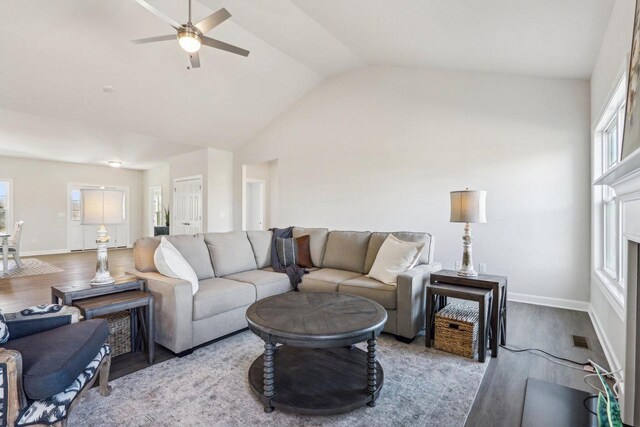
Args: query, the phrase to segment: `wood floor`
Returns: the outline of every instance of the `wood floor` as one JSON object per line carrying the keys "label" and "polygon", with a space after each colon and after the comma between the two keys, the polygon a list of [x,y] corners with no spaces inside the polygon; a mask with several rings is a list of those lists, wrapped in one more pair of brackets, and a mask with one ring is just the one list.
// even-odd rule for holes
{"label": "wood floor", "polygon": [[[500,348],[499,357],[491,360],[466,424],[468,427],[489,426],[519,426],[521,421],[526,381],[528,376],[584,390],[589,390],[583,381],[584,372],[557,365],[539,356],[527,353],[512,353]],[[509,302],[509,320],[508,345],[522,348],[527,347],[540,348],[560,356],[581,361],[592,359],[606,367],[606,360],[587,313]],[[95,252],[39,256],[43,260],[62,268],[64,272],[0,280],[0,308],[7,312],[16,311],[31,305],[50,302],[50,285],[90,280],[95,272]],[[110,271],[114,277],[124,274],[125,270],[133,268],[132,250],[128,249],[109,250]],[[137,354],[121,358],[112,370],[116,377],[145,367],[144,355]],[[586,336],[590,350],[573,347],[572,335]],[[172,357],[170,352],[159,350],[159,361]]]}

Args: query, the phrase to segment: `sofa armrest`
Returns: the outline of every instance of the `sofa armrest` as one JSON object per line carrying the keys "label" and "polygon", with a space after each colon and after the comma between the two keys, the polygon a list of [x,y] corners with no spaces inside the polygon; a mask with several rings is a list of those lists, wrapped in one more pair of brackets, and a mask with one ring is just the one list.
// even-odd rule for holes
{"label": "sofa armrest", "polygon": [[8,313],[5,315],[10,339],[14,339],[42,332],[62,326],[78,322],[80,317],[80,312],[78,308],[64,305],[60,311],[53,313],[24,315],[19,312],[15,313]]}
{"label": "sofa armrest", "polygon": [[155,320],[155,341],[175,352],[179,353],[192,348],[192,332],[193,300],[192,287],[191,283],[185,280],[168,277],[156,272],[142,272],[134,270],[127,273],[146,280],[146,290],[154,296]]}
{"label": "sofa armrest", "polygon": [[17,351],[0,348],[0,379],[4,378],[6,382],[0,382],[0,389],[3,393],[0,394],[0,409],[6,408],[7,412],[4,418],[5,424],[0,424],[1,427],[9,426],[13,426],[21,410],[26,406],[27,402],[22,385],[22,361],[21,354]]}
{"label": "sofa armrest", "polygon": [[436,272],[442,269],[442,264],[436,262],[432,263],[419,265],[399,275],[397,282],[397,319],[396,334],[408,339],[412,339],[424,328],[425,318],[424,310],[425,300],[425,284],[429,281],[431,273]]}

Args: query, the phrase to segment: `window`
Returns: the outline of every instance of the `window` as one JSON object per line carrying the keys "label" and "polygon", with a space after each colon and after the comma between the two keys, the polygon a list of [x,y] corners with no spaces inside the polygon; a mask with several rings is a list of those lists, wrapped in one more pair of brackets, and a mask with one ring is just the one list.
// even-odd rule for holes
{"label": "window", "polygon": [[0,233],[12,232],[11,215],[11,190],[10,181],[0,181]]}
{"label": "window", "polygon": [[[624,306],[624,287],[622,275],[621,250],[621,239],[619,201],[613,189],[607,186],[601,186],[599,196],[594,199],[597,209],[597,227],[598,231],[596,248],[597,270],[602,281],[620,304]],[[594,168],[596,176],[604,174],[616,166],[620,160],[624,124],[626,93],[626,77],[623,77],[612,97],[596,129],[595,139]]]}
{"label": "window", "polygon": [[71,221],[81,221],[81,192],[78,190],[71,190]]}

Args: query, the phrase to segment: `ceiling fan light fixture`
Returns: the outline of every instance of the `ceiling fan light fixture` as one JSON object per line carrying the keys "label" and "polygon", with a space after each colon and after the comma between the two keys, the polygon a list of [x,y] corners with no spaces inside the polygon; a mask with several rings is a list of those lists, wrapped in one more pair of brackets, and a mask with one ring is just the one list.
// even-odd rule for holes
{"label": "ceiling fan light fixture", "polygon": [[185,51],[189,53],[193,53],[198,52],[202,45],[202,40],[200,35],[194,31],[188,28],[178,32],[178,39],[180,47]]}

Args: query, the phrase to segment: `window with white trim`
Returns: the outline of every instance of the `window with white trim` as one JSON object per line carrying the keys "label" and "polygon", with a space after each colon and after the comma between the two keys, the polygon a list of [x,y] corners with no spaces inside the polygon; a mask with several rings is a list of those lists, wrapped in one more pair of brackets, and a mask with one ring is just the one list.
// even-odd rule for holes
{"label": "window with white trim", "polygon": [[[621,303],[624,304],[624,284],[622,279],[621,244],[622,246],[619,201],[614,191],[610,186],[601,186],[600,200],[596,200],[598,213],[597,225],[598,235],[596,252],[597,256],[597,268],[603,281]],[[620,82],[601,118],[596,129],[595,139],[596,147],[595,158],[595,177],[603,175],[613,168],[620,162],[624,125],[626,98],[626,75]]]}

